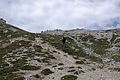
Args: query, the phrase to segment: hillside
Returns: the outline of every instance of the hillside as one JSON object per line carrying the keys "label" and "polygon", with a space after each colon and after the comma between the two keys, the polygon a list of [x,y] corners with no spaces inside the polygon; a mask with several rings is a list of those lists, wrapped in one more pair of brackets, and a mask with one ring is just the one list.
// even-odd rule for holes
{"label": "hillside", "polygon": [[[92,61],[96,61],[106,64],[111,65],[111,64],[115,65],[119,67],[120,57],[120,29],[106,30],[96,31],[98,30],[90,30],[79,29],[75,30],[65,31],[60,30],[48,31],[43,32],[42,34],[47,34],[45,38],[45,41],[48,37],[50,39],[48,39],[49,41],[48,42],[52,44],[58,48],[61,49],[60,46],[56,45],[57,44],[59,44],[61,37],[62,36],[64,35],[67,39],[67,48],[64,50],[68,53],[72,55],[76,55],[78,58],[78,56],[82,57],[86,57],[90,58],[90,56],[94,56],[94,58],[95,60]],[[54,41],[56,42],[53,42]],[[70,50],[67,50],[68,49]]]}
{"label": "hillside", "polygon": [[[52,80],[111,80],[109,79],[116,80],[120,80],[120,76],[119,78],[120,72],[120,29],[106,30],[97,31],[95,30],[86,30],[82,29],[68,30],[67,31],[61,30],[46,31],[38,34],[39,33],[30,33],[6,23],[6,21],[2,21],[2,23],[0,19],[0,80]],[[66,48],[63,48],[62,45],[61,40],[64,35],[67,39]]]}

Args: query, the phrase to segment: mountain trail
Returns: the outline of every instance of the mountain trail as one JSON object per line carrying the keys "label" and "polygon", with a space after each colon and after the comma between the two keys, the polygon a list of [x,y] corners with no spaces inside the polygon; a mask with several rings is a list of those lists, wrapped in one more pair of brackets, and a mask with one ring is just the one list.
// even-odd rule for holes
{"label": "mountain trail", "polygon": [[[53,80],[51,79],[55,77],[55,80],[60,80],[57,78],[60,78],[60,75],[63,74],[63,75],[67,73],[67,71],[66,70],[68,70],[69,67],[74,66],[79,66],[75,64],[76,60],[71,56],[66,53],[64,53],[64,52],[59,50],[47,43],[42,43],[44,42],[40,39],[42,38],[37,38],[34,42],[34,44],[40,45],[43,49],[49,51],[47,52],[51,52],[51,53],[56,59],[57,60],[52,60],[52,64],[50,65],[41,66],[40,70],[30,71],[25,71],[26,73],[27,74],[23,76],[27,79],[25,80],[34,80],[34,78],[30,76],[32,76],[38,74],[40,74],[41,71],[47,68],[48,68],[53,71],[54,71],[54,73],[45,77],[46,78],[42,80]],[[61,66],[58,66],[55,68],[51,67],[55,65],[56,65],[60,64],[59,63],[65,64]],[[62,67],[60,68],[65,68],[67,69],[64,71],[63,70],[61,71],[56,68],[58,68]]]}
{"label": "mountain trail", "polygon": [[[49,51],[47,52],[51,52],[51,54],[57,59],[55,60],[51,60],[53,61],[51,65],[47,65],[41,66],[40,70],[30,71],[26,71],[23,73],[27,73],[23,76],[27,79],[25,80],[61,80],[61,77],[65,75],[74,75],[76,74],[72,73],[68,72],[68,71],[73,69],[70,69],[70,67],[74,67],[73,71],[74,70],[79,71],[81,71],[82,69],[83,73],[81,73],[78,75],[75,76],[78,76],[78,79],[76,80],[120,80],[120,75],[119,77],[120,73],[118,72],[110,72],[110,70],[104,70],[104,69],[102,70],[98,68],[97,67],[95,71],[89,71],[90,68],[95,67],[97,66],[95,65],[92,66],[92,64],[86,65],[88,64],[81,64],[79,65],[75,63],[76,61],[76,59],[75,59],[71,56],[66,53],[63,53],[65,52],[59,50],[52,46],[48,43],[42,43],[44,42],[40,39],[42,38],[36,38],[36,39],[34,43],[35,44],[40,45],[43,49]],[[41,71],[47,68],[48,68],[55,73],[50,74],[46,76],[42,75],[41,72]],[[36,74],[41,76],[41,77],[37,79],[38,78],[33,77],[35,74],[36,76]],[[64,65],[53,67],[54,66],[60,64],[58,63],[63,63]],[[78,66],[83,68],[81,69],[76,68],[79,67]],[[62,70],[59,70],[60,69]]]}

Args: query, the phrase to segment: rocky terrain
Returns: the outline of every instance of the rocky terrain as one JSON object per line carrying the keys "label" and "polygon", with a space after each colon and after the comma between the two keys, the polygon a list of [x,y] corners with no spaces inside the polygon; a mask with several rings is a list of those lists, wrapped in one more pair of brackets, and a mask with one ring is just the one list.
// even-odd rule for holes
{"label": "rocky terrain", "polygon": [[[63,31],[65,30],[54,30],[50,31],[50,30],[42,32],[43,33],[30,33],[6,23],[5,19],[0,19],[0,80],[120,80],[120,33],[120,29],[106,30],[96,31],[98,30],[87,30],[81,29],[69,30]],[[66,44],[66,48],[63,48],[61,40],[64,35],[67,39]]]}

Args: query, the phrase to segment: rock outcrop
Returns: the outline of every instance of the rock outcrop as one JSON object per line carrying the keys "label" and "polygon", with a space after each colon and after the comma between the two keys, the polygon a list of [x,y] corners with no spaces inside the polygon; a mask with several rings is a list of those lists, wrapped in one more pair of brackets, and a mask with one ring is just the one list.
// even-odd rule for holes
{"label": "rock outcrop", "polygon": [[2,18],[0,18],[0,24],[6,24],[6,20],[5,20]]}

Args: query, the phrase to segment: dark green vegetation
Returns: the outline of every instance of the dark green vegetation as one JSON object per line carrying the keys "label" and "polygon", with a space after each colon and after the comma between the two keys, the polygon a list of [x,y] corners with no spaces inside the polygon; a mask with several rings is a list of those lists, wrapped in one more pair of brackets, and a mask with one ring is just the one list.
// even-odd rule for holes
{"label": "dark green vegetation", "polygon": [[76,61],[76,64],[84,64],[84,61],[80,60],[82,61]]}
{"label": "dark green vegetation", "polygon": [[82,73],[86,73],[84,71],[80,70],[76,71],[75,70],[74,74],[78,75]]}
{"label": "dark green vegetation", "polygon": [[0,44],[1,48],[0,46],[0,59],[6,54],[12,52],[12,50],[18,49],[19,48],[23,46],[26,48],[30,46],[31,46],[30,41],[18,40],[17,40],[9,45],[6,45],[6,47],[2,47],[4,43],[5,44],[9,44],[10,43],[10,39],[13,40],[11,39],[18,38],[23,38],[21,37],[26,38],[28,38],[30,40],[34,40],[34,36],[35,38],[34,34],[30,33],[27,32],[13,26],[8,24],[1,24],[0,26],[3,26],[1,27],[0,28],[0,40],[2,40],[2,42]]}
{"label": "dark green vegetation", "polygon": [[59,67],[61,68],[58,68],[58,70],[63,70],[63,67]]}
{"label": "dark green vegetation", "polygon": [[94,71],[97,69],[93,68],[91,69]]}
{"label": "dark green vegetation", "polygon": [[42,74],[47,75],[54,73],[55,72],[53,72],[49,69],[45,69],[41,71]]}
{"label": "dark green vegetation", "polygon": [[[89,34],[90,35],[84,35],[80,36],[80,39],[84,42],[82,44],[89,48],[93,49],[94,53],[101,55],[105,55],[106,53],[106,49],[109,48],[110,48],[109,41],[108,43],[107,38],[103,38],[97,39],[93,36]],[[89,42],[93,44],[90,45],[85,42]],[[102,36],[102,35],[101,34],[101,36]]]}
{"label": "dark green vegetation", "polygon": [[111,57],[117,62],[120,62],[120,56],[119,55],[115,55]]}
{"label": "dark green vegetation", "polygon": [[[46,54],[42,53],[43,54],[39,54],[39,52],[41,52],[42,47],[37,45],[33,45],[30,43],[35,40],[36,34],[27,32],[25,31],[8,24],[0,24],[0,42],[1,40],[0,45],[0,80],[23,80],[24,78],[20,76],[17,76],[17,74],[14,74],[12,73],[20,70],[35,70],[40,69],[40,67],[32,66],[27,63],[29,61],[26,59],[31,58],[29,59],[34,59],[35,54],[37,56],[44,56],[44,57],[50,59],[48,58],[56,59],[53,56],[48,53],[47,52],[47,57],[46,55],[45,57]],[[34,53],[38,52],[38,54],[38,55]],[[31,47],[32,45],[33,49]],[[5,60],[8,59],[7,61]],[[33,50],[34,48],[34,52]]]}
{"label": "dark green vegetation", "polygon": [[115,68],[113,69],[120,72],[120,68]]}
{"label": "dark green vegetation", "polygon": [[41,77],[37,74],[33,76],[36,78],[40,78]]}
{"label": "dark green vegetation", "polygon": [[64,65],[63,63],[60,63],[58,64],[59,66]]}
{"label": "dark green vegetation", "polygon": [[[52,45],[56,47],[56,48],[61,50],[69,54],[70,55],[72,55],[78,57],[84,57],[91,60],[92,61],[93,61],[97,62],[102,63],[102,61],[100,58],[93,56],[88,55],[90,54],[86,54],[86,52],[81,48],[83,47],[78,46],[76,42],[72,39],[70,37],[66,37],[67,41],[66,42],[66,48],[63,48],[61,40],[63,36],[61,35],[56,35],[44,34],[40,34],[40,38],[41,36],[43,40],[50,43]],[[91,41],[93,39],[95,39],[93,37],[89,35],[89,37],[87,36],[86,38],[92,37]]]}
{"label": "dark green vegetation", "polygon": [[18,37],[22,37],[27,34],[31,35],[30,34],[32,33],[29,33],[13,26],[8,24],[0,24],[0,39],[2,42],[0,44],[0,77],[2,76],[3,78],[1,79],[10,80],[22,80],[25,78],[17,76],[17,74],[12,74],[12,72],[18,71],[21,66],[21,65],[25,64],[25,61],[23,60],[19,60],[11,62],[14,66],[13,67],[9,67],[9,64],[5,62],[5,58],[7,57],[12,58],[10,57],[15,58],[15,56],[12,56],[14,55],[3,57],[9,53],[13,52],[12,51],[17,49],[18,48],[22,47],[22,46],[26,47],[30,46],[29,41],[22,41],[24,40],[19,41],[15,41],[15,42],[10,44],[11,45],[6,45],[5,47],[1,47],[5,44],[9,44],[10,42],[10,39],[13,39]]}
{"label": "dark green vegetation", "polygon": [[39,67],[27,65],[24,66],[20,69],[25,70],[37,70],[41,68]]}
{"label": "dark green vegetation", "polygon": [[[52,35],[48,34],[44,34],[44,33],[39,35],[44,41],[48,42],[52,45],[56,47],[56,48],[61,50],[69,54],[69,55],[73,55],[75,59],[79,59],[79,57],[83,57],[91,60],[92,61],[100,63],[105,63],[102,60],[102,59],[103,58],[107,57],[113,53],[110,54],[111,51],[108,51],[108,49],[112,48],[114,45],[115,43],[115,47],[119,48],[120,46],[119,44],[120,42],[119,28],[118,30],[114,29],[116,30],[107,30],[103,32],[104,31],[100,32],[98,30],[98,34],[94,34],[96,35],[94,36],[93,34],[88,34],[84,33],[72,35],[68,33],[66,33],[70,31],[65,31],[67,32],[62,35],[58,35],[56,34]],[[83,47],[87,48],[93,51],[93,53],[97,54],[98,55],[102,56],[103,57],[101,58],[99,57],[97,57],[93,55],[88,54],[84,48],[83,50]],[[66,37],[66,48],[63,48],[61,40],[63,36],[64,34]],[[115,56],[111,57],[116,61],[119,62],[119,55]],[[113,38],[109,38],[106,36],[111,36],[107,33],[110,33],[111,31],[112,35],[111,37]],[[100,36],[100,38],[96,38],[95,36],[98,35]],[[115,54],[120,53],[120,48],[119,51]]]}
{"label": "dark green vegetation", "polygon": [[66,75],[62,77],[61,76],[61,80],[77,80],[77,76],[71,75]]}
{"label": "dark green vegetation", "polygon": [[74,70],[70,70],[67,72],[75,72],[77,70],[72,69]]}
{"label": "dark green vegetation", "polygon": [[24,77],[14,74],[10,73],[12,74],[8,74],[5,80],[24,80]]}

